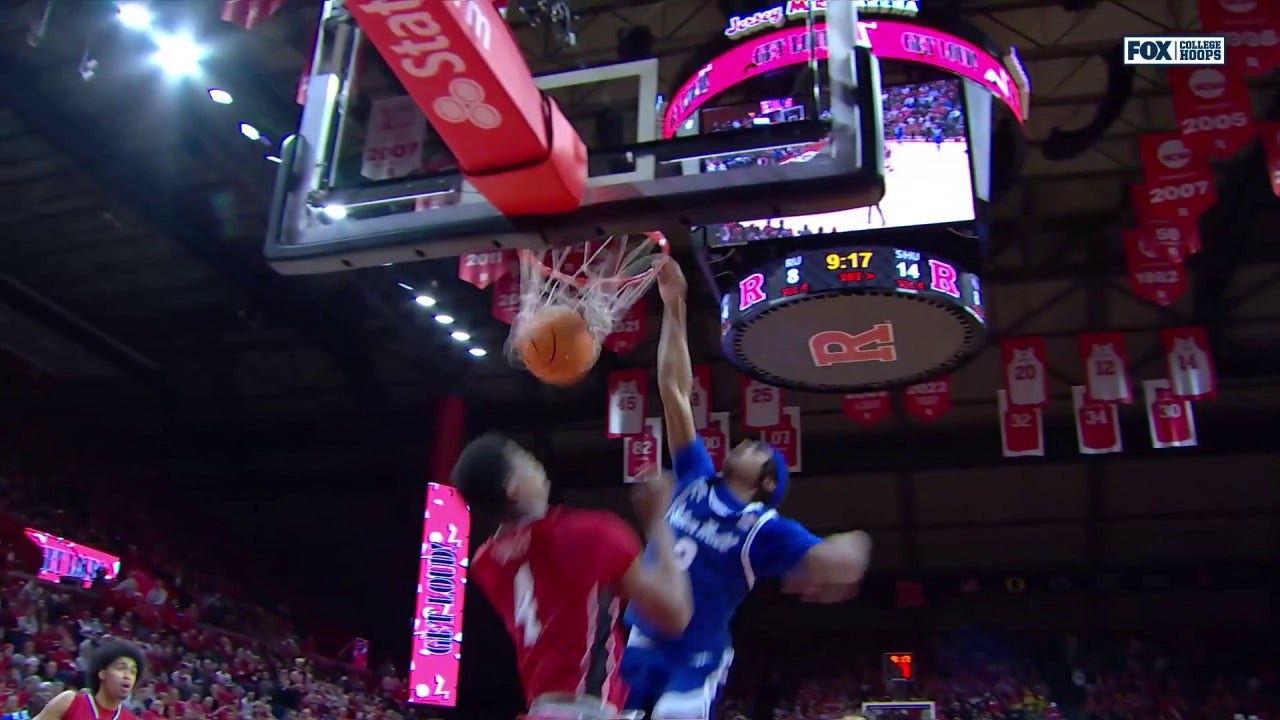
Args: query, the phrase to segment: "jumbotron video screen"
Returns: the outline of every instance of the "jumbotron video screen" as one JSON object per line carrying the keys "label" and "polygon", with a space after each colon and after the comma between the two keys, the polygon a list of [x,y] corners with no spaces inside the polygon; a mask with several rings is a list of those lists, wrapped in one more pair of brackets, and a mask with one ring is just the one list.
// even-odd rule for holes
{"label": "jumbotron video screen", "polygon": [[[956,78],[888,87],[883,92],[885,194],[879,205],[805,216],[770,218],[707,226],[709,247],[743,244],[760,240],[974,221],[975,215],[972,173],[961,81]],[[700,118],[703,132],[717,132],[755,125],[766,125],[804,120],[806,108],[791,98],[782,98],[702,110]],[[732,156],[717,156],[702,160],[703,172],[716,172],[749,165],[782,164],[809,161],[823,148],[823,141]]]}

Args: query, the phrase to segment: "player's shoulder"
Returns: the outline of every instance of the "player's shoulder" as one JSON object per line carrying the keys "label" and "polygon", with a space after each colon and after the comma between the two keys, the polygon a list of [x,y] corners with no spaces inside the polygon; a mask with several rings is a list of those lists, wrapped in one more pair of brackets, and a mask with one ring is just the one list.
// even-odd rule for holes
{"label": "player's shoulder", "polygon": [[604,510],[600,510],[560,506],[553,509],[548,518],[557,532],[574,533],[589,533],[615,529],[620,526],[625,527],[626,523],[617,514]]}

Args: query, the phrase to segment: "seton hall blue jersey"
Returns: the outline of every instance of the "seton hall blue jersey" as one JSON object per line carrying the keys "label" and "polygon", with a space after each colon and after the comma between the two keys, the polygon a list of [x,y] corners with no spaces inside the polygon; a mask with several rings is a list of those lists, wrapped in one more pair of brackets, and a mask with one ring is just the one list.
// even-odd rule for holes
{"label": "seton hall blue jersey", "polygon": [[[683,635],[676,639],[665,639],[629,608],[626,619],[642,636],[639,643],[657,648],[673,658],[690,658],[700,653],[720,653],[731,645],[730,620],[758,578],[779,578],[789,573],[820,540],[797,522],[781,517],[775,510],[759,502],[744,505],[718,480],[710,457],[700,437],[673,454],[674,498],[665,518],[675,537],[674,554],[690,575],[695,612]],[[630,644],[638,644],[634,634]]]}

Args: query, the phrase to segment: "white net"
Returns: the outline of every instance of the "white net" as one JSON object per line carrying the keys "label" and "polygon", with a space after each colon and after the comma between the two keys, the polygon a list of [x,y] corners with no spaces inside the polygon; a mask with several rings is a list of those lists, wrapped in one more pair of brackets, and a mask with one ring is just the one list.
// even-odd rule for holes
{"label": "white net", "polygon": [[[522,251],[520,255],[520,307],[512,326],[511,338],[517,338],[524,323],[540,312],[552,308],[566,308],[582,316],[598,345],[612,332],[616,323],[653,284],[657,273],[657,260],[667,254],[666,238],[659,232],[650,233],[621,235],[571,246],[541,251]],[[508,353],[515,362],[521,360],[509,342]]]}

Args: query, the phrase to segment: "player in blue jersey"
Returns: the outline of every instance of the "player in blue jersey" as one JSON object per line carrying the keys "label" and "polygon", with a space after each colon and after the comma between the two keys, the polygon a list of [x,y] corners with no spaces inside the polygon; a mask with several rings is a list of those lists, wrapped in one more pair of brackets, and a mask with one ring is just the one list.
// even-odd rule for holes
{"label": "player in blue jersey", "polygon": [[762,442],[745,441],[727,455],[722,474],[718,476],[695,427],[689,398],[693,379],[686,332],[686,281],[677,263],[668,260],[659,272],[658,285],[665,307],[658,354],[658,378],[675,477],[672,503],[666,517],[675,538],[675,558],[688,570],[694,598],[694,615],[681,637],[665,638],[641,617],[628,615],[632,628],[622,663],[623,676],[630,687],[628,709],[648,711],[651,720],[707,720],[733,658],[729,622],[757,579],[782,579],[784,590],[812,602],[834,602],[853,597],[869,562],[871,539],[863,532],[844,533],[821,540],[795,521],[781,517],[775,509],[787,488],[787,462],[778,450]]}

